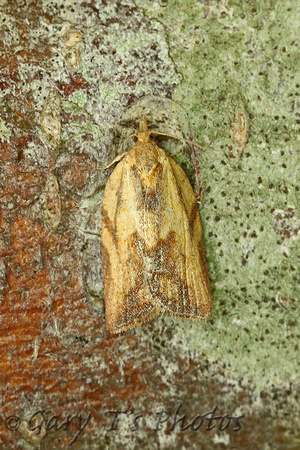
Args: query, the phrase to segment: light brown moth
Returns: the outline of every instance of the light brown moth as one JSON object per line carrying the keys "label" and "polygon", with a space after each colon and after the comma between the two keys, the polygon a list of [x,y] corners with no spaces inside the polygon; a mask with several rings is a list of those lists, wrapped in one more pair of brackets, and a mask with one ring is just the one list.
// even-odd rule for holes
{"label": "light brown moth", "polygon": [[118,333],[142,324],[156,316],[161,312],[166,312],[177,317],[196,321],[208,318],[211,312],[211,299],[202,230],[196,197],[185,173],[180,166],[161,149],[156,144],[153,139],[154,132],[149,131],[146,118],[140,120],[139,132],[133,135],[136,141],[133,149],[126,153],[121,162],[118,163],[107,182],[104,194],[102,216],[102,235],[101,250],[103,265],[104,291],[107,329],[112,333]]}

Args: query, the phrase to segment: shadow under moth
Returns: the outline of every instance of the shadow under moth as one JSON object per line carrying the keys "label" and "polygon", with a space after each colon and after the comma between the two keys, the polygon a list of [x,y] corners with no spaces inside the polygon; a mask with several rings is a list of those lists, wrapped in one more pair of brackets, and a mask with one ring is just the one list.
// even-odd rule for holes
{"label": "shadow under moth", "polygon": [[107,328],[112,333],[118,333],[142,324],[163,312],[182,318],[198,321],[209,317],[211,312],[211,298],[202,231],[197,201],[189,180],[181,167],[160,148],[155,143],[153,134],[162,134],[149,131],[146,118],[140,120],[139,132],[134,135],[135,145],[115,167],[106,185],[103,202],[102,222],[101,250],[103,266],[104,292]]}

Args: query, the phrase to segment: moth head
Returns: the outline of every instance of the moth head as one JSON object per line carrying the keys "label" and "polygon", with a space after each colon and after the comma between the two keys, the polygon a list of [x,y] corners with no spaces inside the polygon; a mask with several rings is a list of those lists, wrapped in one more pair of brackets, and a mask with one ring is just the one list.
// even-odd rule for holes
{"label": "moth head", "polygon": [[147,132],[149,131],[148,128],[147,120],[145,116],[141,116],[143,117],[140,117],[139,129],[139,133]]}
{"label": "moth head", "polygon": [[152,141],[155,139],[154,135],[148,128],[147,120],[145,116],[144,116],[140,118],[139,128],[139,132],[137,133],[132,134],[131,137],[133,137],[134,141],[134,142],[138,142],[138,141],[143,144],[149,143],[149,140]]}
{"label": "moth head", "polygon": [[209,150],[216,151],[213,149],[208,147],[204,147],[190,140],[186,140],[186,139],[169,134],[156,131],[150,131],[148,128],[147,120],[145,116],[141,117],[140,116],[139,131],[140,132],[132,134],[131,137],[133,137],[135,143],[139,141],[142,144],[150,144],[148,143],[155,140],[155,135],[167,136],[184,142],[189,143],[189,144],[205,150]]}
{"label": "moth head", "polygon": [[141,132],[132,134],[131,137],[133,138],[134,142],[139,142],[142,144],[150,143],[148,142],[150,141],[154,141],[155,139],[154,135],[149,131],[147,132]]}

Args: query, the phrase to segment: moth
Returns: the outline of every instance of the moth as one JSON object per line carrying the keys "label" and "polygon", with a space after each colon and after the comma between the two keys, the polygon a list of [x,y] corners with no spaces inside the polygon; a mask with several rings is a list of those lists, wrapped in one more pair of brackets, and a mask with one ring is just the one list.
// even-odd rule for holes
{"label": "moth", "polygon": [[190,183],[183,169],[154,142],[154,132],[149,131],[146,118],[141,118],[138,133],[134,134],[135,145],[115,167],[106,185],[103,202],[102,219],[101,251],[103,266],[104,293],[107,329],[112,333],[119,333],[145,323],[161,313],[165,312],[177,317],[197,321],[208,318],[211,313],[211,297],[202,230],[197,200]]}

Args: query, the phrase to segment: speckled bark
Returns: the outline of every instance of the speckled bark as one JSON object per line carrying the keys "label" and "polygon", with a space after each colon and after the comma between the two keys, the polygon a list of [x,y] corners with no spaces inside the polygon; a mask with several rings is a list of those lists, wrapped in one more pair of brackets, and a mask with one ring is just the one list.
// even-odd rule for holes
{"label": "speckled bark", "polygon": [[[72,446],[85,449],[193,448],[296,449],[299,425],[298,326],[299,305],[296,300],[296,238],[298,231],[296,166],[297,88],[296,2],[290,1],[235,1],[157,0],[25,1],[1,1],[0,110],[1,193],[0,240],[0,402],[0,449],[25,449],[32,443],[42,449],[67,447],[85,421],[89,422]],[[201,195],[200,210],[212,288],[213,312],[208,323],[190,323],[164,315],[134,330],[114,336],[106,332],[100,249],[101,204],[108,171],[93,170],[110,162],[118,151],[128,149],[132,121],[146,112],[156,130],[181,134],[217,151],[190,150],[164,140],[158,144],[169,146],[196,187],[199,180],[199,161],[201,157]],[[49,422],[40,425],[40,433],[28,430],[26,420],[40,409]],[[235,419],[220,418],[209,423],[209,416],[193,418],[214,411],[214,415],[240,417],[241,429],[235,430]],[[112,410],[124,411],[111,432]],[[115,129],[121,119],[125,135]],[[133,418],[140,414],[138,431]],[[30,425],[41,423],[41,413]],[[186,420],[176,423],[176,419],[186,414]]]}

